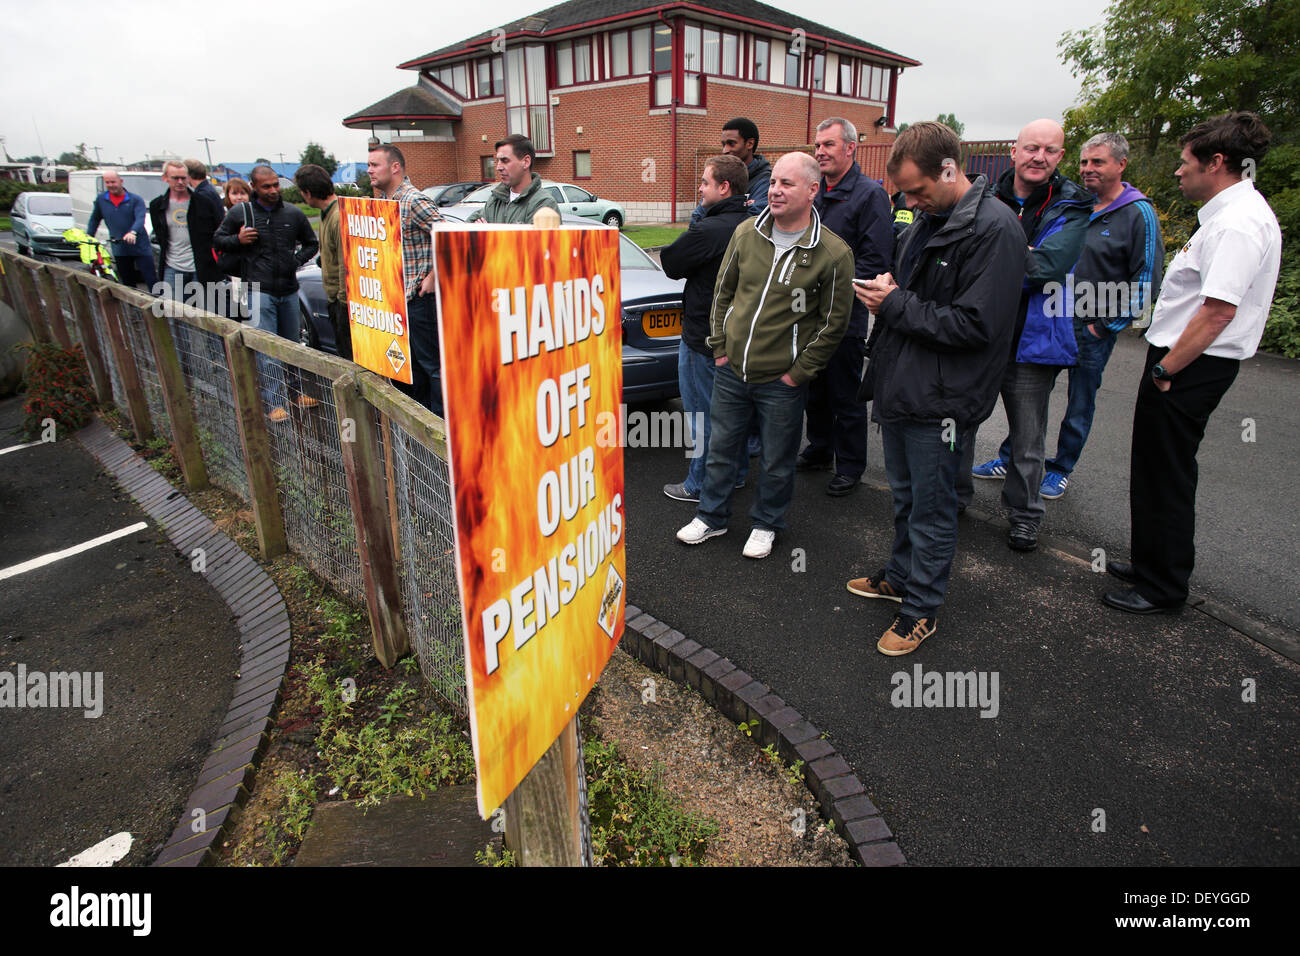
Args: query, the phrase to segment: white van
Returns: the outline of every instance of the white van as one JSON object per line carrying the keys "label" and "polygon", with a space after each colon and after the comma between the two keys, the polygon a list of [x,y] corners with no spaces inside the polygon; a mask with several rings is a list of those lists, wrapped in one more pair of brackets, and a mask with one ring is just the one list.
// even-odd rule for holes
{"label": "white van", "polygon": [[[89,170],[77,170],[69,173],[68,191],[71,198],[73,218],[77,226],[84,230],[89,222],[95,198],[104,191],[103,174],[110,171],[119,173],[127,192],[140,196],[146,205],[154,198],[167,191],[167,185],[160,172],[127,171],[110,168]],[[109,239],[107,227],[101,223],[96,237],[107,243]],[[146,214],[146,228],[150,227]]]}

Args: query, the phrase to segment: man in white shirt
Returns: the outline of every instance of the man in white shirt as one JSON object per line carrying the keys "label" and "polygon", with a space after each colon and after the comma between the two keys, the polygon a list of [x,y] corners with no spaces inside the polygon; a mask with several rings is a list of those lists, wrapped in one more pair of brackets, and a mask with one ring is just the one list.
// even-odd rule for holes
{"label": "man in white shirt", "polygon": [[1185,604],[1193,565],[1197,452],[1210,416],[1235,379],[1241,360],[1252,357],[1262,336],[1280,268],[1281,233],[1275,214],[1253,185],[1254,170],[1268,148],[1270,133],[1253,112],[1229,113],[1201,123],[1182,138],[1181,164],[1175,174],[1186,199],[1203,203],[1193,235],[1169,264],[1147,335],[1149,350],[1135,408],[1130,470],[1131,564],[1110,560],[1107,570],[1132,587],[1103,595],[1105,604],[1137,615],[1178,610]]}

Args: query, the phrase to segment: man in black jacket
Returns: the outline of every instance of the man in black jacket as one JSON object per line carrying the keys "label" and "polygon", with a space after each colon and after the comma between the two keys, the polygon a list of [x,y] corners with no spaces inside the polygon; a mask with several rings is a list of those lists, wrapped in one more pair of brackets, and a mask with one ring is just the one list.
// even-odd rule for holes
{"label": "man in black jacket", "polygon": [[[858,401],[870,314],[860,302],[854,302],[848,330],[823,373],[810,384],[806,415],[808,443],[796,463],[800,470],[831,468],[834,472],[826,490],[830,496],[845,496],[856,490],[867,463],[868,412],[865,403]],[[815,205],[824,226],[844,241],[855,254],[855,276],[869,278],[888,271],[894,245],[890,201],[883,187],[863,174],[854,158],[858,143],[857,129],[847,119],[831,117],[818,124],[814,154],[823,174]]]}
{"label": "man in black jacket", "polygon": [[886,472],[894,499],[895,537],[889,564],[873,575],[848,581],[848,590],[861,596],[900,602],[899,612],[876,646],[889,657],[910,653],[936,631],[936,614],[943,601],[957,541],[957,478],[963,443],[992,411],[1011,348],[1017,301],[1025,272],[1025,244],[1015,215],[987,194],[982,176],[971,183],[959,170],[960,141],[948,127],[932,121],[910,125],[894,142],[887,165],[889,176],[921,214],[903,235],[895,255],[894,273],[855,283],[856,296],[875,314],[880,333],[875,339],[861,397],[874,401],[872,417],[881,427]]}
{"label": "man in black jacket", "polygon": [[[683,299],[683,325],[679,351],[679,385],[684,409],[692,431],[691,463],[685,481],[664,486],[664,494],[676,500],[697,502],[704,482],[710,432],[710,408],[715,368],[713,351],[706,343],[715,284],[723,256],[735,228],[749,216],[744,203],[749,178],[744,162],[733,156],[725,155],[709,159],[701,176],[699,191],[704,214],[661,253],[661,263],[668,277],[687,279]],[[744,483],[749,463],[748,455],[743,453],[738,461],[737,487]]]}
{"label": "man in black jacket", "polygon": [[[179,301],[184,299],[195,307],[215,311],[215,287],[225,279],[216,265],[212,242],[214,235],[224,218],[225,211],[220,198],[206,180],[206,167],[196,159],[183,162],[169,162],[164,165],[163,176],[169,187],[167,192],[153,199],[148,206],[154,234],[160,245],[166,294]],[[203,284],[204,295],[195,297],[186,287],[195,281]]]}
{"label": "man in black jacket", "polygon": [[[249,203],[253,224],[246,227],[240,210],[232,209],[214,236],[213,245],[220,251],[243,252],[245,256],[244,278],[249,284],[254,327],[297,341],[300,334],[301,313],[297,297],[298,286],[296,271],[317,255],[320,244],[306,216],[295,206],[286,204],[281,200],[278,174],[268,165],[258,165],[251,170],[250,179],[255,198]],[[277,422],[289,418],[283,402],[283,388],[279,374],[271,373],[274,385],[266,394],[272,408],[269,418]],[[316,404],[307,395],[300,395],[298,404],[306,406]]]}

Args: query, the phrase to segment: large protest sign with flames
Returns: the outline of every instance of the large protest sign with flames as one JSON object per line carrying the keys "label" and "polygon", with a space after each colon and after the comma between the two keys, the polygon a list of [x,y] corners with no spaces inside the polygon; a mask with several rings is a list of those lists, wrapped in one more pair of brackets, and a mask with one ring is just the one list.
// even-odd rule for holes
{"label": "large protest sign with flames", "polygon": [[623,466],[618,419],[622,385],[618,231],[604,228],[550,229],[481,226],[439,228],[434,234],[444,398],[455,503],[457,558],[463,614],[471,724],[477,765],[479,808],[486,818],[515,788],[575,714],[609,658],[624,628],[625,582]]}
{"label": "large protest sign with flames", "polygon": [[357,197],[339,197],[341,252],[345,274],[345,290],[354,362],[390,379],[412,384],[411,352],[402,262],[400,204],[394,201]]}

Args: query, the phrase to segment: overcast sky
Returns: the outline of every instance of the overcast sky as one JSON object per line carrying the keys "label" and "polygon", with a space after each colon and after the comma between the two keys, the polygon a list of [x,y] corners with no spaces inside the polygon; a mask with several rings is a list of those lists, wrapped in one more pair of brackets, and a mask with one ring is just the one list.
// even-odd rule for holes
{"label": "overcast sky", "polygon": [[[307,4],[254,4],[231,2],[195,7],[157,0],[58,0],[44,8],[48,15],[6,15],[6,38],[0,64],[0,135],[10,156],[56,155],[82,142],[99,147],[103,162],[133,161],[164,151],[207,158],[201,137],[212,137],[212,161],[249,162],[260,156],[294,162],[307,141],[320,142],[341,161],[364,161],[367,132],[344,129],[342,118],[415,81],[413,71],[396,70],[397,63],[545,8],[547,0],[503,0],[490,4],[392,0],[376,5],[328,0]],[[1062,31],[1100,24],[1107,0],[1015,6],[931,0],[846,3],[841,0],[785,0],[790,11],[923,62],[900,78],[897,120],[911,122],[951,111],[966,124],[967,139],[1012,138],[1023,123],[1040,116],[1059,117],[1077,98],[1078,83],[1060,62],[1056,45]],[[1042,11],[1035,18],[1016,11]]]}

